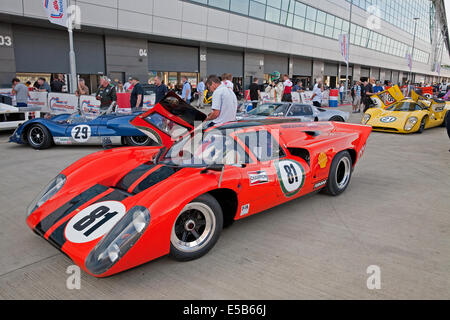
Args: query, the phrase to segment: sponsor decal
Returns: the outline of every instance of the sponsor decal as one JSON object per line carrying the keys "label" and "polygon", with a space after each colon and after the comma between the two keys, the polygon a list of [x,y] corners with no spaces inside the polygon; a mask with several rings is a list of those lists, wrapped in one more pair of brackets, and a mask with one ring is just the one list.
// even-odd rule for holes
{"label": "sponsor decal", "polygon": [[67,145],[72,144],[72,140],[68,137],[54,137],[54,143],[56,144]]}
{"label": "sponsor decal", "polygon": [[84,143],[88,141],[91,136],[91,130],[90,126],[86,125],[77,125],[79,126],[75,126],[71,131],[71,135],[74,140],[79,143]]}
{"label": "sponsor decal", "polygon": [[378,95],[379,99],[380,98],[384,105],[389,106],[396,102],[396,99],[388,92],[390,91],[386,91],[379,94]]}
{"label": "sponsor decal", "polygon": [[361,159],[365,151],[366,145],[365,143],[359,152],[358,159]]}
{"label": "sponsor decal", "polygon": [[318,163],[320,167],[321,169],[322,167],[322,169],[326,167],[328,162],[328,158],[326,154],[323,151],[321,154],[320,152],[318,159]]}
{"label": "sponsor decal", "polygon": [[126,214],[126,208],[122,203],[117,201],[105,201],[103,202],[96,203],[82,210],[71,219],[65,230],[65,236],[67,240],[73,243],[84,243],[92,241],[101,237],[111,230],[114,225]]}
{"label": "sponsor decal", "polygon": [[391,123],[396,121],[398,119],[395,117],[391,116],[388,116],[380,118],[380,122],[387,123]]}
{"label": "sponsor decal", "polygon": [[49,104],[50,110],[56,112],[67,112],[72,113],[69,111],[73,111],[75,109],[74,106],[69,104],[67,100],[62,100],[58,97],[54,97],[50,99]]}
{"label": "sponsor decal", "polygon": [[246,204],[241,207],[241,211],[240,216],[241,216],[245,215],[249,213],[250,204]]}
{"label": "sponsor decal", "polygon": [[305,181],[305,173],[304,169],[301,164],[295,161],[291,160],[282,160],[275,163],[276,168],[280,186],[283,192],[286,197],[291,197],[298,193],[304,185]]}
{"label": "sponsor decal", "polygon": [[250,183],[250,186],[262,184],[269,182],[269,179],[266,171],[260,170],[262,171],[249,172],[248,175]]}
{"label": "sponsor decal", "polygon": [[314,185],[314,189],[315,189],[325,186],[327,184],[327,180],[323,180],[325,181],[320,181],[322,182],[317,183]]}

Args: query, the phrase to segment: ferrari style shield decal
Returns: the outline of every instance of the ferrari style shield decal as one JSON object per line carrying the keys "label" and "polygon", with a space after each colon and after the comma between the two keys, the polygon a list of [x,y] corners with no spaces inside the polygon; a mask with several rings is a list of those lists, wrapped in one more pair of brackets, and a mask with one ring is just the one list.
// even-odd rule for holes
{"label": "ferrari style shield decal", "polygon": [[291,197],[298,193],[304,185],[305,181],[305,174],[304,169],[301,164],[295,161],[291,160],[283,160],[275,162],[275,164],[280,185],[283,192],[286,197]]}

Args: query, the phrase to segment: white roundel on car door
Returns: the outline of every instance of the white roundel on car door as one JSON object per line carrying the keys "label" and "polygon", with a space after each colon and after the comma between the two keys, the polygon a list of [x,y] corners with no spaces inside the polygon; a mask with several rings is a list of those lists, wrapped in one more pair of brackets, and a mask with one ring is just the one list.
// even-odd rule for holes
{"label": "white roundel on car door", "polygon": [[85,243],[96,239],[104,235],[111,230],[114,225],[126,214],[126,208],[122,203],[117,201],[106,201],[102,202],[96,203],[82,210],[72,218],[66,227],[65,232],[65,236],[68,241],[75,243]]}
{"label": "white roundel on car door", "polygon": [[296,194],[300,191],[303,186],[305,182],[305,174],[304,169],[301,164],[295,161],[291,160],[281,160],[275,163],[279,180],[280,186],[285,196],[290,197]]}
{"label": "white roundel on car door", "polygon": [[71,135],[74,140],[79,143],[84,143],[88,141],[91,135],[91,127],[88,125],[77,125],[79,126],[75,126],[71,131]]}

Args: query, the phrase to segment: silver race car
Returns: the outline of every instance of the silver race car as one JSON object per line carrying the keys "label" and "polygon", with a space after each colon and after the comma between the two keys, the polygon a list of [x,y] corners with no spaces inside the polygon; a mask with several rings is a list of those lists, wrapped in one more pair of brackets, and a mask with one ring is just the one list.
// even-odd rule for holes
{"label": "silver race car", "polygon": [[264,103],[259,105],[250,111],[246,112],[237,113],[237,120],[250,119],[262,119],[268,117],[291,117],[300,119],[304,122],[319,121],[331,121],[346,122],[349,118],[349,113],[343,111],[325,108],[319,108],[312,105],[296,103],[285,103]]}

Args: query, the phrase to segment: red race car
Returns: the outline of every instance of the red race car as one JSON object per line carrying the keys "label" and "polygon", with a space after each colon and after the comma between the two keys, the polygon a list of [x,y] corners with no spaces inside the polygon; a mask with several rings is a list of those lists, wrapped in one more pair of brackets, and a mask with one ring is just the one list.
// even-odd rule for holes
{"label": "red race car", "polygon": [[321,190],[335,196],[343,193],[349,184],[353,169],[363,154],[372,127],[335,122],[303,123],[285,119],[272,119],[234,122],[210,128],[196,125],[196,121],[203,121],[206,116],[185,103],[174,94],[170,94],[151,110],[133,119],[131,123],[160,143],[160,147],[128,147],[105,150],[86,156],[61,172],[29,206],[27,223],[31,229],[58,248],[89,274],[98,277],[105,277],[134,267],[167,254],[178,260],[184,261],[199,258],[208,252],[216,243],[223,227],[233,222],[310,193]]}

